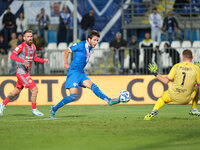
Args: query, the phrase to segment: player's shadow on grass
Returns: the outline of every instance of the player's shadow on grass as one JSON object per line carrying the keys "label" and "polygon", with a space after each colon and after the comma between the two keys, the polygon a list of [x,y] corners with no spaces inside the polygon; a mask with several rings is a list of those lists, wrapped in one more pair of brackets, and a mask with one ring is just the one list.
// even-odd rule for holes
{"label": "player's shadow on grass", "polygon": [[10,114],[7,116],[16,116],[14,117],[21,116],[25,116],[29,117],[34,115],[31,114]]}
{"label": "player's shadow on grass", "polygon": [[175,120],[191,120],[190,116],[188,117],[174,117],[168,119]]}

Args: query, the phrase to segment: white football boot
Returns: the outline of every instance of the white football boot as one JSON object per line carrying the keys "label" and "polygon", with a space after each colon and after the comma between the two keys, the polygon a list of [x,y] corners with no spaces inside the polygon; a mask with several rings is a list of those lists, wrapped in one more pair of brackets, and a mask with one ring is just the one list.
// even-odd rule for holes
{"label": "white football boot", "polygon": [[5,105],[2,103],[0,103],[0,116],[3,116],[3,110],[5,109]]}
{"label": "white football boot", "polygon": [[32,112],[33,115],[39,116],[43,116],[44,114],[38,110],[37,109],[33,109]]}

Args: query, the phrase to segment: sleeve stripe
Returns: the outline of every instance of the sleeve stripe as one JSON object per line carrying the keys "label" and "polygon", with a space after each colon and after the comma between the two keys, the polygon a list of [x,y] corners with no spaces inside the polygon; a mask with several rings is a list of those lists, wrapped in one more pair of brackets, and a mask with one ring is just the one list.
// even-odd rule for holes
{"label": "sleeve stripe", "polygon": [[69,47],[68,49],[72,52],[71,48]]}
{"label": "sleeve stripe", "polygon": [[15,51],[12,51],[16,54],[19,54]]}
{"label": "sleeve stripe", "polygon": [[171,79],[171,78],[167,76],[166,78],[171,81],[174,79]]}

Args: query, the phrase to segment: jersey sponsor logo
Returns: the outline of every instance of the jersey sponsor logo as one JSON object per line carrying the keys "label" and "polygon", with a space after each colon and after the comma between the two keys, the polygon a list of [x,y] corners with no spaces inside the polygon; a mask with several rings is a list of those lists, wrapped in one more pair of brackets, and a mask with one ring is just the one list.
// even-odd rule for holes
{"label": "jersey sponsor logo", "polygon": [[28,76],[26,78],[27,81],[31,80],[31,78],[32,77]]}
{"label": "jersey sponsor logo", "polygon": [[74,88],[75,87],[78,86],[78,83],[73,83]]}
{"label": "jersey sponsor logo", "polygon": [[33,57],[29,57],[27,56],[25,57],[27,61],[32,61],[33,59]]}
{"label": "jersey sponsor logo", "polygon": [[32,83],[32,80],[31,79],[27,82]]}

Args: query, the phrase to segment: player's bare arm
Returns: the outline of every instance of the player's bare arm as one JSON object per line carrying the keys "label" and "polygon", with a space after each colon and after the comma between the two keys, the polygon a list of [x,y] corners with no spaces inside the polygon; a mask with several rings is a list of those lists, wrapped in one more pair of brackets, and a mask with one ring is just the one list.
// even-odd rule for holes
{"label": "player's bare arm", "polygon": [[67,70],[70,66],[68,62],[68,57],[70,52],[71,53],[72,52],[69,48],[65,50],[64,53],[64,65],[66,69],[67,67]]}
{"label": "player's bare arm", "polygon": [[163,75],[158,74],[157,77],[157,79],[164,83],[165,84],[167,84],[171,81],[167,78],[162,76]]}

